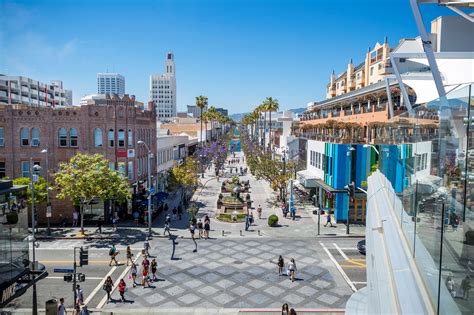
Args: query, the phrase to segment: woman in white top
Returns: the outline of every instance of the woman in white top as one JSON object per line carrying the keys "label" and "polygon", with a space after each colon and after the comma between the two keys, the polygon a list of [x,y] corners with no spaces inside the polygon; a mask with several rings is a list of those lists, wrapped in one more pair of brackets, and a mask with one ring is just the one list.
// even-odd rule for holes
{"label": "woman in white top", "polygon": [[295,274],[297,270],[296,264],[294,258],[291,258],[290,262],[288,264],[288,268],[290,279],[293,282],[295,279]]}

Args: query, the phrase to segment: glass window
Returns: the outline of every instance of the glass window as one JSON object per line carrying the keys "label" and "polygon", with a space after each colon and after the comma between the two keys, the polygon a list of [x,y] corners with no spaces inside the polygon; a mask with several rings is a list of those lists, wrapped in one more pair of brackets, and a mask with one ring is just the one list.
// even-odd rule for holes
{"label": "glass window", "polygon": [[77,147],[78,145],[78,133],[76,128],[71,128],[70,131],[70,146],[73,147]]}
{"label": "glass window", "polygon": [[95,147],[102,147],[103,145],[103,139],[102,130],[99,128],[95,128],[94,131],[94,141]]}
{"label": "glass window", "polygon": [[115,141],[114,131],[113,129],[109,129],[108,134],[108,146],[110,147],[114,147],[114,139]]}
{"label": "glass window", "polygon": [[128,147],[132,147],[134,146],[133,137],[133,133],[132,129],[128,129]]}
{"label": "glass window", "polygon": [[21,161],[21,167],[22,177],[29,177],[30,171],[29,173],[30,167],[30,162],[28,161]]}
{"label": "glass window", "polygon": [[128,161],[128,178],[129,180],[133,180],[134,178],[134,165],[133,161]]}
{"label": "glass window", "polygon": [[125,131],[123,129],[119,129],[118,134],[118,147],[125,147]]}
{"label": "glass window", "polygon": [[0,146],[4,146],[4,128],[0,128]]}
{"label": "glass window", "polygon": [[32,128],[31,134],[32,136],[32,141],[31,145],[34,146],[39,146],[40,142],[40,130],[37,128]]}
{"label": "glass window", "polygon": [[66,147],[67,145],[67,130],[65,128],[61,128],[58,130],[58,134],[59,146],[62,147]]}
{"label": "glass window", "polygon": [[5,176],[6,178],[6,172],[5,161],[0,161],[0,179],[4,178]]}
{"label": "glass window", "polygon": [[27,128],[21,128],[20,133],[20,138],[22,147],[23,146],[28,146],[29,144],[29,129]]}
{"label": "glass window", "polygon": [[373,74],[374,67],[372,66],[370,69],[370,76],[374,75]]}
{"label": "glass window", "polygon": [[126,174],[126,166],[125,162],[119,162],[118,165],[118,172],[121,174],[119,175],[125,176]]}

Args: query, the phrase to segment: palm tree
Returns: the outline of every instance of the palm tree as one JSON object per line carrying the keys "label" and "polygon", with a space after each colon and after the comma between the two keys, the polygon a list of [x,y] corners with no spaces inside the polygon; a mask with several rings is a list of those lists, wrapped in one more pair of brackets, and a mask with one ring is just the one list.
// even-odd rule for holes
{"label": "palm tree", "polygon": [[214,106],[211,106],[207,111],[208,115],[208,119],[211,123],[211,141],[213,138],[212,131],[214,127],[213,124],[214,122],[217,118],[217,116],[219,113]]}
{"label": "palm tree", "polygon": [[271,112],[274,111],[276,111],[275,112],[279,110],[279,104],[277,99],[273,99],[272,97],[267,97],[263,103],[264,109],[269,112],[269,148],[271,151],[272,145],[272,138],[271,127],[272,129],[271,122]]}
{"label": "palm tree", "polygon": [[200,131],[201,129],[200,137],[201,147],[202,145],[203,138],[202,135],[202,127],[203,127],[202,123],[203,123],[202,119],[203,109],[206,108],[207,108],[208,102],[208,98],[205,96],[204,96],[201,95],[196,97],[196,106],[200,108],[200,115],[201,113],[200,122]]}
{"label": "palm tree", "polygon": [[[207,142],[207,132],[208,128],[207,127],[208,123],[210,120],[210,114],[208,110],[205,111],[205,112],[201,114],[201,124],[203,121],[205,125],[206,139],[206,144]],[[211,140],[212,138],[212,125],[211,127]]]}
{"label": "palm tree", "polygon": [[[262,139],[260,144],[263,148],[261,149],[264,149],[265,145],[265,138],[264,140],[266,125],[266,113],[264,104],[260,104],[256,109],[257,112],[259,116],[259,124],[260,136]],[[262,128],[260,127],[261,123],[261,113],[264,113],[263,130],[262,132]]]}

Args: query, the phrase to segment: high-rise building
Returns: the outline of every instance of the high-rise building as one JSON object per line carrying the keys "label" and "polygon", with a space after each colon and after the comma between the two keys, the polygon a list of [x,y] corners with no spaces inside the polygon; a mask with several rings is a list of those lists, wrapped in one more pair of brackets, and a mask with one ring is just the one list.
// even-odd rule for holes
{"label": "high-rise building", "polygon": [[116,94],[122,97],[125,93],[125,78],[121,75],[117,73],[97,73],[97,94]]}
{"label": "high-rise building", "polygon": [[150,95],[150,100],[154,102],[156,109],[157,119],[163,119],[165,120],[176,116],[177,111],[176,92],[176,85],[175,66],[173,53],[168,53],[167,56],[165,66],[166,70],[165,73],[158,75],[151,75],[149,87]]}
{"label": "high-rise building", "polygon": [[27,77],[2,75],[0,73],[0,104],[12,105],[15,104],[22,104],[30,106],[55,107],[58,106],[72,106],[72,91],[63,89],[62,81],[58,80],[53,80],[50,85]]}

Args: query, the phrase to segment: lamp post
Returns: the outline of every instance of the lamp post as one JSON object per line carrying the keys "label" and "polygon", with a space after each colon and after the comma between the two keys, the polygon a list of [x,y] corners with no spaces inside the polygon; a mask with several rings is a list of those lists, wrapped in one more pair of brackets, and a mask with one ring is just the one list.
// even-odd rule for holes
{"label": "lamp post", "polygon": [[[352,180],[352,163],[351,163],[350,176],[351,184],[345,186],[347,187],[344,188],[348,189],[349,201],[347,213],[346,231],[346,235],[350,233],[350,221],[349,214],[351,199],[354,204],[354,197],[355,197],[353,189],[354,185],[354,183]],[[351,162],[352,162],[352,154],[357,150],[352,146],[349,147],[347,152],[347,156],[351,158]],[[351,192],[350,187],[352,187],[352,191]]]}
{"label": "lamp post", "polygon": [[364,144],[363,146],[364,148],[368,148],[370,147],[374,149],[374,150],[377,154],[378,155],[380,154],[378,149],[373,145],[369,144]]}
{"label": "lamp post", "polygon": [[[283,149],[282,150],[283,170],[283,174],[286,178],[286,156],[288,152],[288,150],[289,149],[285,148]],[[286,188],[283,192],[283,197],[282,195],[283,202],[286,208]]]}
{"label": "lamp post", "polygon": [[[35,228],[35,197],[34,184],[36,181],[36,176],[34,176],[33,172],[37,173],[41,171],[41,167],[38,165],[33,165],[33,161],[30,157],[30,167],[29,171],[30,175],[31,194],[32,204],[31,208],[32,228],[32,269],[36,271],[36,262],[35,249],[36,245]],[[33,288],[33,299],[32,314],[37,315],[38,311],[37,302],[37,297],[36,284],[34,281]]]}
{"label": "lamp post", "polygon": [[147,166],[148,176],[148,180],[147,178],[148,184],[148,208],[147,206],[148,212],[148,219],[149,229],[148,234],[150,238],[152,235],[152,229],[151,231],[152,225],[151,202],[151,187],[152,189],[151,182],[151,160],[153,155],[149,147],[144,141],[140,140],[136,143],[143,145],[144,145],[148,152]]}
{"label": "lamp post", "polygon": [[46,154],[46,189],[47,193],[46,197],[47,205],[46,215],[47,221],[47,235],[49,236],[51,235],[50,224],[51,210],[51,206],[49,194],[49,166],[48,168],[49,159],[48,148],[41,150],[41,154],[42,153]]}

